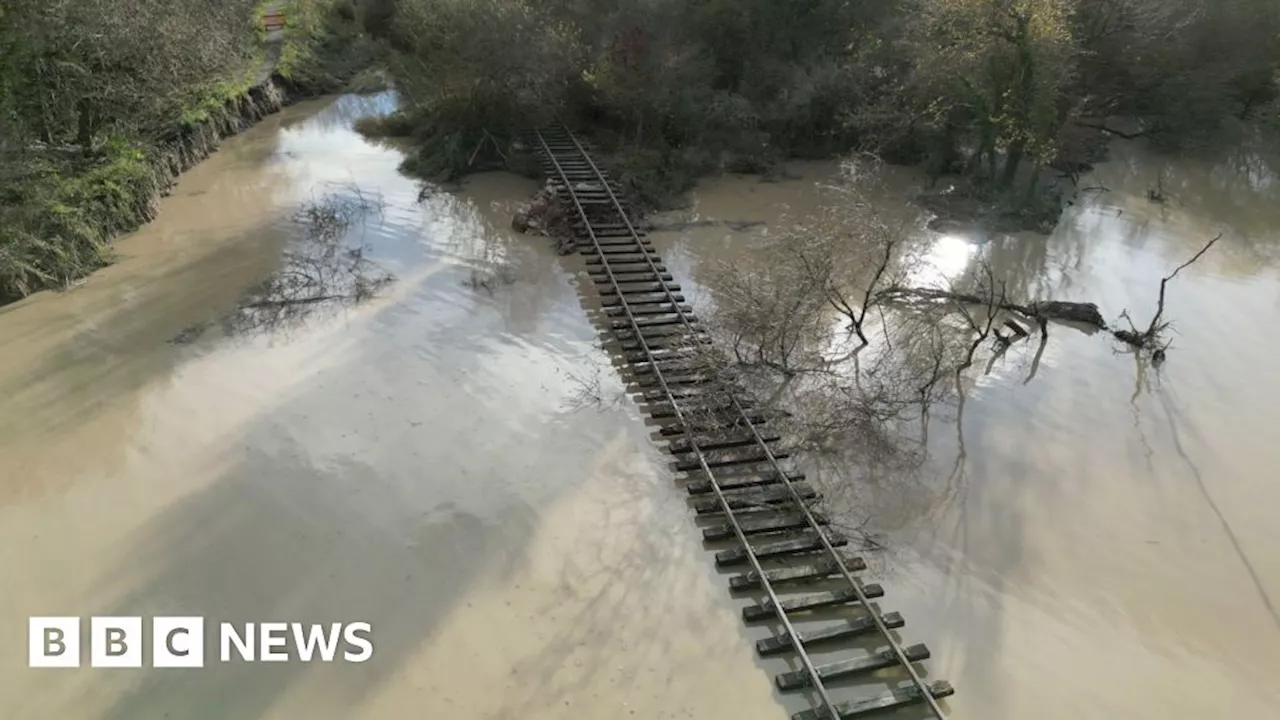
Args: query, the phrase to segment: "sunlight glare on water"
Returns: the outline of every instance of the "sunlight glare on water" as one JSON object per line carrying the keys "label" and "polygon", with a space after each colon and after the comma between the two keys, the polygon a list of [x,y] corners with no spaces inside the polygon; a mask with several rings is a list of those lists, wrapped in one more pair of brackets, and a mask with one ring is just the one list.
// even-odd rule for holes
{"label": "sunlight glare on water", "polygon": [[961,277],[975,257],[979,248],[965,237],[953,234],[941,234],[932,243],[927,251],[922,255],[919,265],[909,269],[907,280],[911,285],[921,287],[946,287]]}

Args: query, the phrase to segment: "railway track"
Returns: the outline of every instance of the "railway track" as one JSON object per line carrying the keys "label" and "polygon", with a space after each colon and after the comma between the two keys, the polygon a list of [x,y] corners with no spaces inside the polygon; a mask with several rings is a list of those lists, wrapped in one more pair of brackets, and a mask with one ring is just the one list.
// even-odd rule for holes
{"label": "railway track", "polygon": [[[710,340],[676,282],[642,231],[635,228],[617,185],[596,165],[579,140],[563,127],[534,133],[534,147],[573,224],[574,240],[600,296],[607,334],[624,360],[629,389],[640,395],[685,480],[706,541],[729,545],[714,556],[718,567],[743,569],[728,582],[733,591],[754,593],[758,601],[742,609],[747,623],[773,623],[777,633],[756,643],[760,656],[788,655],[799,662],[794,670],[777,674],[774,681],[781,692],[808,692],[812,708],[793,714],[792,720],[848,719],[900,708],[917,707],[938,720],[946,717],[938,701],[954,692],[949,682],[925,680],[916,665],[930,656],[924,644],[904,645],[894,632],[905,623],[898,613],[881,611],[872,601],[883,596],[885,590],[854,575],[866,564],[838,552],[847,542],[815,507],[820,494],[790,467],[779,434],[770,429],[768,414],[754,408],[714,372],[708,358]],[[888,688],[868,693],[868,678],[884,683]]]}

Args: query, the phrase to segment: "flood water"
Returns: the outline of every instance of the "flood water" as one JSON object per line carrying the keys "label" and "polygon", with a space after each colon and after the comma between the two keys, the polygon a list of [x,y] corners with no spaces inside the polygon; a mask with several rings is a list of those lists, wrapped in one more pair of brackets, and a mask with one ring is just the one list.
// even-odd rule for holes
{"label": "flood water", "polygon": [[[535,183],[505,175],[476,176],[461,193],[418,200],[418,184],[398,174],[399,151],[369,144],[348,128],[357,116],[386,109],[388,98],[346,98],[299,105],[224,143],[223,150],[183,177],[155,223],[118,243],[122,259],[70,292],[37,296],[0,310],[0,478],[0,718],[150,720],[164,718],[402,718],[777,717],[780,711],[698,534],[633,405],[583,406],[582,390],[600,372],[602,394],[619,390],[578,300],[575,272],[563,266],[547,241],[512,235],[509,203],[527,199]],[[26,669],[27,616],[198,615],[214,622],[370,622],[375,656],[363,664],[210,664],[202,669]],[[352,184],[382,208],[351,227],[396,280],[372,302],[320,311],[285,324],[219,323],[273,273],[290,277],[301,268],[281,265],[282,252],[299,234],[296,209]],[[506,265],[512,282],[488,291],[467,286],[495,262]]]}
{"label": "flood water", "polygon": [[[579,301],[580,260],[555,256],[549,241],[510,233],[510,212],[536,185],[505,174],[476,175],[458,193],[428,193],[396,171],[402,153],[351,132],[354,118],[389,108],[389,96],[305,102],[261,123],[184,176],[154,223],[118,243],[121,260],[69,292],[40,294],[0,311],[0,578],[0,718],[602,718],[782,718],[802,704],[776,695],[769,677],[783,667],[760,662],[728,592],[636,407],[626,399]],[[1269,371],[1280,348],[1267,329],[1280,320],[1280,183],[1209,160],[1183,160],[1164,169],[1170,202],[1155,206],[1144,198],[1161,165],[1122,145],[1091,181],[1111,189],[1082,197],[1051,237],[994,238],[980,251],[1042,298],[1096,301],[1110,320],[1122,309],[1149,318],[1160,277],[1221,230],[1223,243],[1176,279],[1167,309],[1178,330],[1165,367],[1139,376],[1133,359],[1104,338],[1056,329],[1031,382],[1027,353],[1012,353],[970,393],[961,422],[935,428],[930,466],[921,480],[858,494],[888,549],[867,558],[888,593],[883,605],[907,617],[906,639],[930,645],[929,674],[955,684],[955,719],[1269,717],[1280,693],[1270,681],[1280,666],[1280,525],[1274,524],[1280,387]],[[26,669],[27,616],[202,615],[210,622],[371,622],[375,656],[365,664],[212,664],[200,670]],[[698,214],[767,224],[741,233],[713,226],[655,236],[675,274],[701,302],[715,302],[710,262],[749,253],[749,237],[815,205],[814,182],[834,176],[831,164],[798,164],[799,178],[777,183],[734,177],[707,180],[693,196]],[[302,303],[299,312],[274,313],[295,275],[334,277],[343,256],[300,253],[299,209],[354,190],[369,208],[343,233],[395,279],[367,303]]]}
{"label": "flood water", "polygon": [[[909,642],[926,642],[934,653],[928,673],[952,681],[958,692],[948,703],[956,718],[1154,718],[1271,717],[1280,694],[1271,680],[1280,669],[1280,529],[1274,519],[1280,488],[1274,481],[1280,461],[1280,383],[1273,374],[1280,343],[1268,329],[1280,320],[1280,181],[1248,154],[1172,160],[1121,143],[1081,187],[1106,187],[1079,196],[1051,236],[934,237],[933,270],[954,279],[985,257],[998,278],[1009,278],[1011,299],[1095,302],[1110,323],[1126,309],[1143,328],[1155,310],[1160,281],[1221,231],[1223,240],[1170,284],[1165,317],[1173,322],[1168,362],[1155,371],[1107,337],[1056,326],[1036,369],[1034,341],[1009,352],[967,395],[962,415],[931,423],[928,464],[921,476],[850,489],[839,474],[822,479],[843,510],[865,519],[887,549],[868,558],[888,592],[883,606],[903,612]],[[830,164],[799,164],[802,181],[771,185],[752,178],[723,178],[704,184],[688,217],[775,222],[780,204],[797,217],[814,211],[818,186],[838,179]],[[713,262],[752,263],[760,228],[746,233],[708,226],[668,236],[664,256],[677,273],[700,280],[692,292],[703,305],[715,302]],[[889,169],[889,206],[920,187],[911,173]],[[1162,205],[1146,198],[1160,176],[1168,197]],[[905,208],[886,207],[887,216],[910,216]]]}

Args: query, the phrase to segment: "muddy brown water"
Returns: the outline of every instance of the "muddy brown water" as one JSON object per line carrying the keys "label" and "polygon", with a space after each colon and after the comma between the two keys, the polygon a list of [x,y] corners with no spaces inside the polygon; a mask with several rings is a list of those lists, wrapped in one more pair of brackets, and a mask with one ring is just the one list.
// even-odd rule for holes
{"label": "muddy brown water", "polygon": [[[0,717],[20,719],[299,718],[516,718],[777,716],[779,710],[726,593],[633,405],[581,410],[579,381],[607,367],[578,299],[575,277],[543,241],[510,234],[508,204],[528,197],[535,184],[507,175],[476,176],[458,196],[438,195],[418,203],[418,185],[396,172],[401,153],[368,143],[349,129],[355,117],[386,108],[387,98],[347,98],[298,105],[227,142],[219,153],[184,176],[156,222],[118,243],[122,259],[70,292],[43,294],[0,310],[0,478],[0,645]],[[212,664],[201,670],[26,669],[26,617],[33,615],[175,615],[222,621],[371,622],[375,656],[365,664]],[[383,202],[381,216],[356,229],[397,279],[376,301],[308,317],[301,325],[237,335],[220,332],[217,319],[278,268],[282,250],[297,235],[296,208],[352,181]],[[509,262],[516,282],[489,292],[468,287],[473,272],[497,261]],[[170,342],[204,323],[214,327],[185,342]],[[618,382],[601,371],[603,391],[617,392]]]}
{"label": "muddy brown water", "polygon": [[[349,129],[355,118],[391,107],[387,95],[305,102],[263,122],[182,178],[156,222],[118,243],[122,259],[67,293],[45,293],[0,310],[0,578],[0,718],[190,718],[783,718],[803,703],[775,695],[769,676],[787,665],[759,662],[738,613],[636,408],[626,399],[579,301],[580,265],[508,230],[510,211],[535,185],[502,173],[472,177],[460,192],[418,198],[419,185],[397,173],[400,151],[366,141]],[[1271,176],[1198,159],[1173,164],[1165,178],[1180,198],[1157,208],[1144,199],[1158,161],[1123,149],[1098,175],[1112,191],[1077,203],[1051,238],[990,239],[993,261],[1045,294],[1147,313],[1158,277],[1221,228],[1224,247],[1180,276],[1169,309],[1180,333],[1165,369],[1137,378],[1133,361],[1101,338],[1057,331],[1031,383],[1025,356],[1012,356],[974,389],[962,419],[935,432],[934,463],[921,481],[857,493],[889,549],[869,558],[891,608],[907,616],[906,638],[935,651],[928,672],[955,683],[954,718],[1267,717],[1280,696],[1269,681],[1280,668],[1280,626],[1269,606],[1280,593],[1280,532],[1269,517],[1277,502],[1275,343],[1266,329],[1280,319],[1276,187]],[[375,654],[367,664],[217,664],[198,670],[26,669],[26,617],[33,615],[202,615],[214,621],[370,621]],[[306,312],[286,323],[221,324],[266,281],[287,275],[300,206],[355,185],[381,208],[348,229],[396,279],[373,301]],[[698,217],[767,222],[742,233],[716,226],[656,235],[668,263],[701,301],[715,301],[705,268],[718,259],[750,260],[750,237],[815,204],[814,182],[834,176],[831,164],[796,164],[798,178],[774,184],[734,177],[705,181],[694,195]],[[941,237],[936,245],[940,271],[955,272],[977,252],[972,238]]]}

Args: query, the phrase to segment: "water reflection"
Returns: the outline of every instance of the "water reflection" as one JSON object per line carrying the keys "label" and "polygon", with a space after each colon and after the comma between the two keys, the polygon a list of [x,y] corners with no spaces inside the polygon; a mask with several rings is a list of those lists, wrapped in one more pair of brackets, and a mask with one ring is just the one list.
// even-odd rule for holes
{"label": "water reflection", "polygon": [[920,265],[912,269],[907,280],[913,285],[922,287],[931,286],[945,286],[957,280],[963,275],[978,252],[978,246],[966,237],[948,234],[943,234],[936,238],[924,254]]}
{"label": "water reflection", "polygon": [[[398,97],[393,89],[381,92],[364,95],[350,94],[338,96],[331,96],[305,102],[302,107],[311,112],[291,114],[280,126],[286,129],[305,128],[309,131],[327,135],[336,133],[339,137],[354,134],[352,127],[355,121],[363,117],[388,115],[398,107]],[[313,112],[319,108],[324,108],[324,112]]]}
{"label": "water reflection", "polygon": [[[340,98],[300,104],[225,143],[221,152],[183,178],[156,222],[120,245],[125,258],[74,293],[36,297],[0,313],[0,332],[15,345],[0,361],[0,388],[16,393],[0,407],[0,573],[17,590],[1,596],[0,646],[25,648],[25,616],[46,614],[203,615],[224,621],[371,621],[376,655],[366,665],[219,664],[194,673],[145,669],[123,676],[87,669],[50,674],[28,670],[22,653],[0,653],[0,716],[27,720],[208,718],[379,720],[406,716],[573,718],[681,713],[767,720],[782,713],[730,599],[632,404],[570,412],[576,371],[609,364],[579,303],[575,276],[547,243],[510,232],[510,206],[528,198],[536,184],[507,174],[477,175],[455,193],[420,196],[421,184],[396,172],[402,156],[395,148],[366,142],[349,127],[354,116],[387,109],[380,99]],[[300,210],[352,186],[380,202],[382,212],[362,215],[344,230],[313,237]],[[508,270],[510,281],[488,291],[468,286],[473,271]],[[189,348],[166,341],[203,322],[209,329]],[[385,272],[397,276],[369,302],[357,302]]]}
{"label": "water reflection", "polygon": [[[269,277],[248,291],[235,308],[221,318],[219,325],[226,335],[279,334],[296,330],[312,317],[325,316],[371,299],[394,278],[369,256],[370,246],[365,237],[369,224],[381,222],[384,200],[379,195],[367,193],[356,186],[335,189],[298,210],[293,217],[295,239],[281,252],[279,266]],[[181,343],[195,341],[207,326],[196,324],[176,336],[175,341]]]}
{"label": "water reflection", "polygon": [[[1280,594],[1280,532],[1269,511],[1280,499],[1272,479],[1280,457],[1272,429],[1280,425],[1280,387],[1271,376],[1280,341],[1259,329],[1280,322],[1280,185],[1262,155],[1249,150],[1212,157],[1163,157],[1121,142],[1083,185],[1107,188],[1080,194],[1051,235],[994,235],[970,253],[950,238],[931,236],[936,261],[965,281],[985,262],[1017,301],[1048,299],[1098,303],[1108,323],[1126,309],[1136,318],[1149,318],[1155,309],[1160,280],[1222,230],[1224,239],[1170,285],[1166,311],[1174,332],[1169,361],[1156,371],[1105,337],[1052,330],[1049,343],[1020,342],[948,413],[935,414],[928,430],[929,461],[920,471],[895,477],[872,473],[857,451],[822,455],[811,463],[838,515],[888,548],[871,562],[890,594],[885,606],[905,613],[908,641],[927,641],[934,655],[930,670],[959,688],[952,702],[956,718],[1185,718],[1266,716],[1280,699],[1267,674],[1280,665],[1280,631],[1273,609]],[[692,229],[674,237],[654,235],[690,295],[713,304],[719,291],[708,269],[724,259],[750,268],[761,260],[752,242]],[[811,183],[797,182],[767,199],[744,191],[735,179],[702,184],[697,202],[733,217],[747,212],[779,225],[782,203],[812,196]],[[1168,196],[1163,204],[1147,198],[1158,179]]]}

